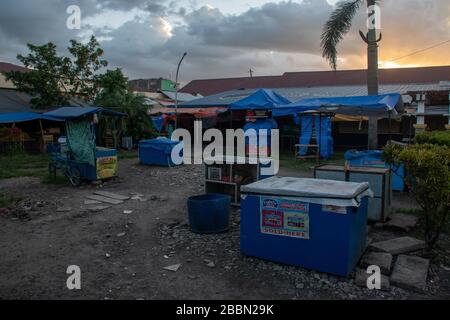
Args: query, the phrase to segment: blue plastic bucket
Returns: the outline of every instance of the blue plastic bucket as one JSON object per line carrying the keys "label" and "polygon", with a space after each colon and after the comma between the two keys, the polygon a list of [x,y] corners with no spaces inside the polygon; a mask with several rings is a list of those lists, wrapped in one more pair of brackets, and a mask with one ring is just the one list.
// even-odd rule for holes
{"label": "blue plastic bucket", "polygon": [[209,233],[219,233],[228,230],[229,226],[229,219],[231,198],[229,195],[221,194],[210,194],[190,197],[187,202],[188,206],[189,223],[191,231],[204,234]]}

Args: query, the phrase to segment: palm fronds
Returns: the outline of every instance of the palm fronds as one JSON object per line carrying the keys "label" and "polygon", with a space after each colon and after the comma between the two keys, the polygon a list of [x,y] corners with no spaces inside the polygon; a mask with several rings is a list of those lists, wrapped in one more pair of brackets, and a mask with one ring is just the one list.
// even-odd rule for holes
{"label": "palm fronds", "polygon": [[328,21],[324,26],[321,39],[322,56],[327,59],[331,67],[336,71],[337,65],[337,46],[344,36],[350,29],[352,21],[358,9],[364,0],[353,0],[355,1],[340,2],[337,4]]}

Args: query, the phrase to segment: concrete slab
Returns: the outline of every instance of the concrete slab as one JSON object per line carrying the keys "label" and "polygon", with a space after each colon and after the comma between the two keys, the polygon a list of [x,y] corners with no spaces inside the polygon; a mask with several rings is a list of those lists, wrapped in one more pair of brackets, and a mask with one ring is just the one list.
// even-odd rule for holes
{"label": "concrete slab", "polygon": [[101,204],[101,202],[96,200],[85,200],[84,203],[84,205],[92,205]]}
{"label": "concrete slab", "polygon": [[402,230],[403,231],[409,231],[416,226],[418,219],[416,216],[409,214],[402,214],[398,213],[400,214],[395,214],[393,215],[391,220],[384,224],[384,228],[385,227]]}
{"label": "concrete slab", "polygon": [[119,200],[118,200],[102,196],[98,195],[90,195],[86,197],[89,199],[94,200],[102,202],[117,205],[117,204],[121,204],[125,201]]}
{"label": "concrete slab", "polygon": [[419,291],[423,291],[426,287],[426,281],[428,273],[429,264],[429,260],[415,256],[399,255],[393,269],[391,280],[391,284],[401,288],[414,290]]}
{"label": "concrete slab", "polygon": [[360,263],[361,267],[366,268],[371,265],[376,265],[380,267],[382,273],[388,275],[390,274],[393,257],[390,253],[384,252],[367,252],[362,258]]}
{"label": "concrete slab", "polygon": [[369,248],[374,251],[383,252],[387,252],[393,255],[415,251],[425,248],[425,242],[421,240],[415,238],[409,237],[402,237],[379,242],[376,242],[369,245]]}
{"label": "concrete slab", "polygon": [[[368,289],[367,284],[367,280],[370,275],[372,274],[368,274],[365,269],[356,269],[355,284],[358,286],[363,287]],[[381,280],[380,286],[381,285],[379,290],[388,291],[390,290],[390,281],[388,276],[381,274],[380,280]]]}
{"label": "concrete slab", "polygon": [[95,191],[94,194],[110,198],[117,200],[122,200],[122,201],[130,199],[130,197],[106,191]]}
{"label": "concrete slab", "polygon": [[87,209],[92,212],[97,212],[102,211],[111,207],[112,206],[100,205],[96,205],[98,206],[94,206]]}
{"label": "concrete slab", "polygon": [[176,265],[166,266],[168,267],[163,267],[163,269],[174,272],[178,271],[178,270],[181,266],[181,264],[174,264]]}

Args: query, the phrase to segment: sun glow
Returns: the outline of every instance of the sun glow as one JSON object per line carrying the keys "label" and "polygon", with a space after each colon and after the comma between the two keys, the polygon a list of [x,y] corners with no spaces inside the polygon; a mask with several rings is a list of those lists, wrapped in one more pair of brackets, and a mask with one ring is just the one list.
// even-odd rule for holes
{"label": "sun glow", "polygon": [[165,36],[169,38],[173,36],[172,30],[173,28],[170,23],[166,20],[164,18],[160,17],[159,19],[161,24],[160,26],[162,34]]}
{"label": "sun glow", "polygon": [[382,68],[403,68],[416,67],[420,67],[420,65],[414,64],[400,64],[392,61],[388,61],[388,60],[386,61],[380,61],[379,63],[379,67]]}

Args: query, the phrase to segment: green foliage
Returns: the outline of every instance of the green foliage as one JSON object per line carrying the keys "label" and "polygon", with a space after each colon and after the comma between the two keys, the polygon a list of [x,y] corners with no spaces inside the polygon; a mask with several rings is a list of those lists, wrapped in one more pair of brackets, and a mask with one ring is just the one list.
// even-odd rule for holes
{"label": "green foliage", "polygon": [[123,112],[128,115],[125,119],[125,124],[124,135],[133,137],[133,141],[137,141],[155,136],[155,133],[152,122],[147,113],[149,107],[145,103],[145,96],[135,94],[128,89],[128,80],[123,74],[120,68],[115,70],[108,70],[105,74],[98,76],[98,84],[101,89],[95,100],[95,105],[111,109],[115,111]]}
{"label": "green foliage", "polygon": [[22,62],[25,67],[30,68],[30,72],[19,72],[17,71],[5,72],[6,79],[10,81],[16,86],[18,90],[26,92],[32,96],[31,103],[35,108],[41,109],[66,104],[71,95],[81,95],[87,102],[94,97],[98,89],[96,85],[96,72],[107,65],[106,61],[100,59],[103,54],[103,50],[99,48],[99,44],[93,36],[88,44],[84,45],[74,40],[71,41],[71,45],[68,49],[72,56],[71,58],[58,55],[56,46],[52,43],[48,43],[40,46],[29,44],[27,45],[30,52],[27,56],[18,55],[17,59]]}
{"label": "green foliage", "polygon": [[48,163],[50,162],[50,158],[48,154],[30,155],[24,152],[15,152],[13,153],[0,155],[0,179],[6,179],[10,178],[28,176],[39,177],[43,177],[47,174],[48,170]]}
{"label": "green foliage", "polygon": [[20,200],[21,199],[11,197],[0,193],[0,208],[7,208],[12,206]]}
{"label": "green foliage", "polygon": [[322,56],[328,60],[332,68],[336,71],[337,65],[337,46],[344,36],[350,29],[354,17],[363,0],[356,0],[355,1],[339,2],[336,4],[336,8],[332,13],[329,19],[324,26],[321,39]]}
{"label": "green foliage", "polygon": [[12,81],[18,90],[26,92],[32,96],[31,103],[37,108],[44,108],[51,106],[65,104],[68,98],[64,93],[68,91],[69,80],[67,76],[70,70],[70,59],[57,56],[56,47],[53,43],[48,43],[41,46],[29,44],[27,46],[31,53],[26,56],[18,55],[17,59],[23,63],[27,67],[33,69],[29,72],[22,72],[14,71],[5,73],[6,79]]}
{"label": "green foliage", "polygon": [[450,131],[424,131],[417,133],[414,138],[414,143],[419,144],[433,144],[450,147]]}
{"label": "green foliage", "polygon": [[411,146],[403,149],[399,146],[389,145],[385,147],[384,154],[385,160],[393,164],[403,163],[407,173],[405,181],[411,191],[414,195],[417,202],[423,211],[423,219],[425,223],[425,239],[429,248],[432,248],[437,242],[443,227],[450,215],[450,148],[446,146],[441,146],[429,144],[415,144]]}
{"label": "green foliage", "polygon": [[82,44],[74,40],[71,40],[71,45],[68,49],[74,58],[70,71],[70,81],[71,86],[70,93],[73,95],[78,94],[83,96],[89,101],[94,99],[98,89],[96,72],[102,68],[108,65],[108,61],[100,59],[102,58],[104,51],[99,46],[98,42],[94,36],[92,36],[89,42],[85,45]]}

